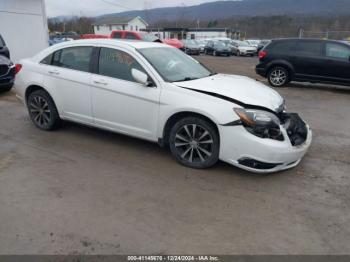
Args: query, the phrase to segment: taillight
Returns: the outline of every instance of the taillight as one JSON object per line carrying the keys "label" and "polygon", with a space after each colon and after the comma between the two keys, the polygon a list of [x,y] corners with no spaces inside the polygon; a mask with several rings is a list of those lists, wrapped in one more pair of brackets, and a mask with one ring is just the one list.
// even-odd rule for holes
{"label": "taillight", "polygon": [[22,68],[22,65],[20,64],[16,64],[15,67],[15,74],[18,74]]}
{"label": "taillight", "polygon": [[266,57],[267,56],[267,52],[265,51],[260,51],[259,54],[259,59],[262,59]]}

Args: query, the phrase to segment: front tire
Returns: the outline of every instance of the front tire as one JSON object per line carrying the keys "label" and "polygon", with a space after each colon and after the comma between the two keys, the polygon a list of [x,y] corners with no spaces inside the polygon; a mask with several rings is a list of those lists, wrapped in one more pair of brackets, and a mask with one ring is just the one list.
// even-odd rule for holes
{"label": "front tire", "polygon": [[219,149],[220,145],[218,132],[210,122],[198,117],[187,117],[178,121],[172,128],[170,132],[169,141],[170,149],[172,154],[180,164],[192,168],[202,169],[211,167],[216,164],[219,158]]}
{"label": "front tire", "polygon": [[27,103],[28,111],[31,119],[35,126],[40,129],[48,131],[56,129],[60,125],[61,121],[56,107],[54,102],[50,96],[46,91],[42,90],[38,90],[31,93],[28,98]]}
{"label": "front tire", "polygon": [[290,76],[289,72],[286,68],[279,66],[275,67],[274,67],[269,71],[268,76],[268,80],[271,86],[276,87],[281,87],[287,84],[290,80]]}

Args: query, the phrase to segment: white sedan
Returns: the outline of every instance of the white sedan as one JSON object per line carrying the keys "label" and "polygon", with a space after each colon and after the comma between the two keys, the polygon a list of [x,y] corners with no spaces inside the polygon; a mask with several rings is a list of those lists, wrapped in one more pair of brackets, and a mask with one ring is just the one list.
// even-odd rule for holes
{"label": "white sedan", "polygon": [[207,168],[213,166],[219,159],[246,170],[262,173],[284,170],[298,165],[310,145],[312,134],[307,124],[296,114],[285,112],[284,99],[272,89],[252,79],[243,76],[219,74],[214,73],[189,56],[173,47],[157,43],[141,42],[129,42],[105,39],[94,39],[61,43],[47,49],[32,58],[23,60],[17,66],[20,70],[16,76],[15,87],[18,97],[26,104],[31,119],[36,126],[43,130],[52,130],[58,127],[63,119],[112,131],[159,143],[160,145],[169,146],[172,154],[183,165],[195,168]]}

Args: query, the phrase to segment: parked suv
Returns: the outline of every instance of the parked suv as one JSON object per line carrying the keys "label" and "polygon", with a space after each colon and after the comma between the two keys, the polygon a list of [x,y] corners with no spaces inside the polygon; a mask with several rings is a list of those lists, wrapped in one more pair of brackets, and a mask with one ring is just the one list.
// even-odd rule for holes
{"label": "parked suv", "polygon": [[307,39],[284,39],[282,40],[274,40],[261,51],[259,53],[260,62],[256,67],[256,72],[260,75],[267,78],[269,82],[272,86],[279,87],[286,85],[289,81],[314,82],[350,85],[350,45],[339,41]]}
{"label": "parked suv", "polygon": [[12,88],[15,78],[15,74],[18,72],[20,65],[16,65],[16,66],[6,57],[2,55],[0,55],[0,92],[4,92],[8,91]]}
{"label": "parked suv", "polygon": [[10,54],[9,49],[8,49],[4,40],[1,35],[0,33],[0,55],[5,56],[5,57],[10,58]]}

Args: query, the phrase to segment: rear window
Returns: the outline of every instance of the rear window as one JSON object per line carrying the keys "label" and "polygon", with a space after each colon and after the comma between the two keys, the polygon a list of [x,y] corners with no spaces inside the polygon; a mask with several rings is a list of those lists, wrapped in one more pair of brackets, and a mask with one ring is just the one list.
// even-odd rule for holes
{"label": "rear window", "polygon": [[113,33],[112,37],[116,39],[118,39],[122,38],[122,33],[120,32],[117,32]]}
{"label": "rear window", "polygon": [[301,42],[297,42],[293,50],[296,54],[306,56],[321,56],[322,54],[322,42],[312,41],[299,41]]}
{"label": "rear window", "polygon": [[133,33],[131,33],[127,32],[125,38],[128,39],[133,40],[137,40],[137,38],[135,34]]}
{"label": "rear window", "polygon": [[6,45],[1,35],[0,36],[0,47],[2,47],[6,46]]}

